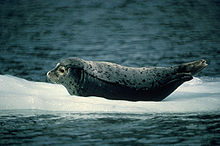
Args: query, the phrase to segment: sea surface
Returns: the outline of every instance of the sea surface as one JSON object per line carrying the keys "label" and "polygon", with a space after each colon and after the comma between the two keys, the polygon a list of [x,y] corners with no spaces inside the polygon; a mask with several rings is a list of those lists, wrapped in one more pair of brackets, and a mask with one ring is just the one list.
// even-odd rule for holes
{"label": "sea surface", "polygon": [[[220,4],[219,0],[188,0],[184,1],[168,0],[159,1],[147,0],[52,0],[5,0],[0,2],[0,145],[220,145]],[[169,66],[204,58],[209,65],[192,80],[183,84],[173,93],[161,102],[136,102],[108,100],[100,97],[89,97],[70,96],[64,87],[47,81],[46,73],[54,67],[60,59],[73,56],[88,60],[101,61],[108,61],[132,67],[155,66]]]}

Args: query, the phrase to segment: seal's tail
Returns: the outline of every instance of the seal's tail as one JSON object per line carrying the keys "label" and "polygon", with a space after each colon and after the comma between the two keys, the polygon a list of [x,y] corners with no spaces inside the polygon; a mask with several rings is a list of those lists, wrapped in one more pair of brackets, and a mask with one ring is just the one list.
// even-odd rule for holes
{"label": "seal's tail", "polygon": [[207,66],[206,61],[204,59],[200,59],[202,60],[199,60],[187,63],[182,64],[178,66],[178,72],[181,73],[191,73],[189,74],[193,75],[199,72]]}

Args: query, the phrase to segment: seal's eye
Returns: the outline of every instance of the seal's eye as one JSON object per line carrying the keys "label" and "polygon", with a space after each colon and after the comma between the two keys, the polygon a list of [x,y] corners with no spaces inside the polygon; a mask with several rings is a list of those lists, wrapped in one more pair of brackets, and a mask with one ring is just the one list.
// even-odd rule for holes
{"label": "seal's eye", "polygon": [[59,67],[59,72],[64,73],[64,69],[60,68]]}
{"label": "seal's eye", "polygon": [[65,73],[65,67],[61,66],[58,67],[58,72],[62,74]]}

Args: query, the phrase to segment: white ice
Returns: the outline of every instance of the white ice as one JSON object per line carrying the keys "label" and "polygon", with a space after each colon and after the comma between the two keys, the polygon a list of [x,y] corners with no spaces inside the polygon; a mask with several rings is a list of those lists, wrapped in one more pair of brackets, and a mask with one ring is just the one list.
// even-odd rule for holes
{"label": "white ice", "polygon": [[95,97],[88,97],[70,96],[64,87],[61,85],[39,82],[27,81],[27,80],[8,75],[0,75],[0,110],[30,109],[42,110],[51,111],[60,111],[83,112],[108,112],[112,113],[117,112],[124,113],[162,113],[166,112],[177,113],[184,112],[182,113],[191,112],[203,112],[220,111],[220,81],[204,81],[198,78],[195,78],[189,82],[185,83],[181,86],[173,93],[171,95],[161,102],[134,102],[124,101],[108,100],[103,98]]}

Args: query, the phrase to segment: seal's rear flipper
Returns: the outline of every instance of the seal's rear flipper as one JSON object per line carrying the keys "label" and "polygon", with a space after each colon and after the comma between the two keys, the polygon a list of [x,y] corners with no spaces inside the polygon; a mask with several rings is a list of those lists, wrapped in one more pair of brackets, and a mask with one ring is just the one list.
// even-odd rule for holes
{"label": "seal's rear flipper", "polygon": [[151,95],[154,97],[150,100],[155,101],[160,101],[167,97],[169,95],[175,90],[182,84],[186,81],[188,81],[194,78],[192,76],[190,73],[178,73],[175,75],[173,75],[171,79],[163,85],[158,88],[152,92],[151,91]]}
{"label": "seal's rear flipper", "polygon": [[191,73],[189,74],[193,75],[199,72],[204,68],[207,66],[206,61],[203,59],[200,60],[191,62],[182,64],[178,66],[178,72],[181,73]]}

